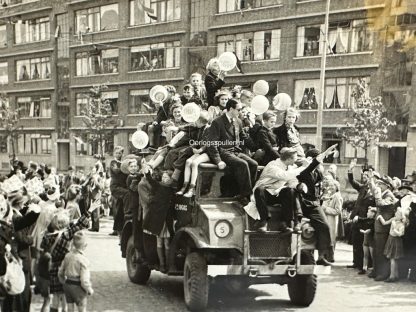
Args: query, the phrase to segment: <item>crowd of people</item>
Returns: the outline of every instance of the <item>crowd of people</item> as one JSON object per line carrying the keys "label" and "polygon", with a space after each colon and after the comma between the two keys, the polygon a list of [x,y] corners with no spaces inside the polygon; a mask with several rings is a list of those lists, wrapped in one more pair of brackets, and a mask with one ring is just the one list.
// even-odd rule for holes
{"label": "crowd of people", "polygon": [[[89,263],[83,252],[87,244],[84,229],[89,227],[89,218],[93,219],[90,231],[99,231],[100,213],[112,208],[114,223],[112,235],[120,235],[126,221],[140,219],[140,199],[148,195],[139,191],[139,185],[145,176],[163,199],[174,197],[191,198],[195,195],[199,164],[209,162],[222,169],[232,182],[221,188],[225,196],[234,196],[254,221],[252,230],[262,232],[270,230],[271,210],[277,211],[277,230],[284,232],[297,232],[301,230],[302,218],[308,218],[316,231],[318,256],[316,264],[331,265],[338,236],[343,232],[343,201],[336,164],[332,164],[325,171],[323,161],[337,152],[336,144],[322,152],[314,148],[303,150],[297,125],[299,114],[293,107],[281,112],[283,123],[277,126],[279,115],[274,111],[268,110],[262,114],[254,114],[250,104],[255,94],[240,87],[224,88],[226,75],[220,68],[219,60],[214,58],[207,64],[207,73],[204,83],[200,74],[192,74],[180,95],[173,86],[165,86],[168,95],[163,101],[154,103],[158,108],[155,121],[137,126],[149,134],[149,147],[134,155],[123,156],[124,148],[117,145],[107,170],[101,156],[87,174],[70,169],[66,175],[58,175],[54,169],[42,164],[31,162],[26,166],[21,161],[13,160],[10,174],[0,178],[0,276],[9,278],[0,280],[0,290],[3,311],[29,311],[31,296],[30,284],[44,299],[42,311],[57,311],[61,305],[71,311],[77,304],[79,311],[85,311],[87,296],[93,293],[89,275]],[[372,264],[373,269],[369,275],[377,280],[395,281],[411,270],[411,279],[416,280],[416,222],[415,185],[403,186],[397,181],[368,169],[362,173],[362,183],[355,180],[351,171],[356,164],[352,162],[348,176],[351,185],[359,194],[351,214],[354,267],[362,274],[366,274]],[[170,237],[165,221],[156,214],[147,230],[156,236],[161,272],[166,271]],[[182,107],[188,103],[196,103],[201,109],[197,122],[189,123],[182,118]],[[23,274],[5,274],[12,268],[20,268],[24,275],[23,284],[16,281]],[[22,284],[24,289],[14,289]]]}

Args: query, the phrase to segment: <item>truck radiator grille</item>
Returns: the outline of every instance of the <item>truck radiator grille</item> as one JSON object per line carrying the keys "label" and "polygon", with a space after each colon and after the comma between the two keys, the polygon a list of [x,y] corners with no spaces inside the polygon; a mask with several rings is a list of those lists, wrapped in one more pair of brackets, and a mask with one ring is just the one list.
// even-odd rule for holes
{"label": "truck radiator grille", "polygon": [[260,233],[258,234],[251,233],[249,236],[249,259],[274,259],[291,258],[291,243],[292,235],[285,235],[283,236],[278,234],[274,235],[265,235]]}

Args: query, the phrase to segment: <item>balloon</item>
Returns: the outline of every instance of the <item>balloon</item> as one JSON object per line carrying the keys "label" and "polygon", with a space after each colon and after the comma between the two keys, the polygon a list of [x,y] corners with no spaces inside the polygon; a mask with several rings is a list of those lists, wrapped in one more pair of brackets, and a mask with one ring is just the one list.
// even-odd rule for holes
{"label": "balloon", "polygon": [[223,52],[219,57],[219,63],[220,69],[224,71],[228,71],[232,70],[236,66],[237,62],[236,56],[231,52]]}
{"label": "balloon", "polygon": [[267,81],[263,80],[259,80],[255,82],[253,86],[253,92],[257,95],[266,95],[269,91],[269,85]]}
{"label": "balloon", "polygon": [[157,86],[152,87],[149,92],[149,96],[153,103],[154,102],[164,102],[168,96],[168,92],[164,86],[160,85],[155,85]]}
{"label": "balloon", "polygon": [[261,95],[256,95],[252,100],[251,105],[251,109],[254,114],[259,115],[263,114],[265,112],[269,109],[269,102],[267,98],[265,96]]}
{"label": "balloon", "polygon": [[196,104],[192,102],[190,103],[185,104],[181,111],[182,117],[185,121],[190,123],[195,122],[199,119],[201,111],[200,107]]}
{"label": "balloon", "polygon": [[273,100],[273,104],[274,108],[281,111],[285,111],[286,110],[291,106],[292,102],[291,98],[288,94],[284,93],[280,93],[276,95]]}
{"label": "balloon", "polygon": [[148,145],[149,139],[149,138],[146,132],[140,130],[135,132],[134,132],[131,138],[131,141],[134,147],[138,149],[142,149],[146,147]]}

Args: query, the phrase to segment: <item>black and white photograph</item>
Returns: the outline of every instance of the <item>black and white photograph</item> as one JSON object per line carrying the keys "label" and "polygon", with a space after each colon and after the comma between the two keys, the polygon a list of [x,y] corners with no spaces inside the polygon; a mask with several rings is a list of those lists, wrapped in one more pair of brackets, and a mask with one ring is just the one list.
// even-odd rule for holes
{"label": "black and white photograph", "polygon": [[416,0],[0,0],[0,312],[252,312],[365,312],[415,311],[416,299]]}

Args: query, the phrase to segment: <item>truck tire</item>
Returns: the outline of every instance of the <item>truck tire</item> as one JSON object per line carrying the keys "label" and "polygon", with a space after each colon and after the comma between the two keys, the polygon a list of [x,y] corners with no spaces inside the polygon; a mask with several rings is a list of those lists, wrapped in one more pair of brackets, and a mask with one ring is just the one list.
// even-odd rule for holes
{"label": "truck tire", "polygon": [[185,302],[189,310],[194,311],[199,311],[204,310],[207,306],[208,302],[209,284],[209,280],[207,274],[207,266],[205,258],[200,254],[196,252],[192,252],[186,256],[184,268],[184,292]]}
{"label": "truck tire", "polygon": [[[296,305],[306,307],[310,305],[313,301],[315,296],[317,285],[317,276],[313,274],[309,275],[297,275],[290,280],[288,284],[288,291],[291,302]],[[301,264],[310,265],[315,263],[312,253],[306,252],[302,252],[301,257]]]}
{"label": "truck tire", "polygon": [[126,251],[126,263],[128,276],[131,282],[138,284],[146,284],[149,279],[151,272],[150,268],[147,265],[138,263],[137,254],[136,250],[134,246],[133,236],[131,236],[128,241]]}

